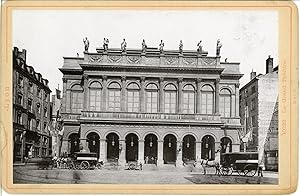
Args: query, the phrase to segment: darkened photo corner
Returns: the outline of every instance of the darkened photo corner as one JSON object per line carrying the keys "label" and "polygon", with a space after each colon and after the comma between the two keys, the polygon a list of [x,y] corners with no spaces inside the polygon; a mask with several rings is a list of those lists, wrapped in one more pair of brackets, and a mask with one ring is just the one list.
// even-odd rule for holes
{"label": "darkened photo corner", "polygon": [[[278,73],[279,69],[278,50],[278,13],[274,11],[177,11],[157,10],[148,11],[112,10],[95,10],[91,11],[79,10],[15,10],[13,14],[13,45],[12,52],[13,81],[13,184],[274,184],[278,184],[278,100],[279,88]],[[192,22],[196,19],[201,20],[199,24]]]}

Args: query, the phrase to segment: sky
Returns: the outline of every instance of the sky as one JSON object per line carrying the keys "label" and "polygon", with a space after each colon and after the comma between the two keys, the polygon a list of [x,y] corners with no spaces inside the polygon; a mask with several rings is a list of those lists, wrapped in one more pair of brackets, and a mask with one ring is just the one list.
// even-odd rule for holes
{"label": "sky", "polygon": [[13,13],[13,47],[27,50],[27,64],[33,66],[36,71],[41,73],[43,77],[49,80],[49,86],[53,93],[56,87],[62,89],[62,73],[57,69],[63,66],[63,57],[75,57],[77,52],[83,57],[84,46],[83,38],[88,37],[90,44],[89,52],[96,52],[96,48],[102,47],[104,37],[109,38],[109,48],[119,48],[124,37],[126,40],[128,49],[133,48],[141,48],[141,43],[144,38],[148,47],[158,47],[160,40],[164,41],[165,45],[164,49],[178,50],[179,41],[182,40],[184,50],[196,50],[198,41],[202,40],[203,49],[208,52],[208,56],[215,56],[217,38],[222,41],[221,56],[221,62],[226,58],[228,62],[240,62],[240,72],[245,75],[240,79],[241,87],[247,83],[250,79],[250,73],[252,69],[258,73],[265,74],[265,61],[270,54],[274,59],[274,67],[278,65],[278,13],[275,11],[219,11],[157,10],[88,10],[15,10]]}

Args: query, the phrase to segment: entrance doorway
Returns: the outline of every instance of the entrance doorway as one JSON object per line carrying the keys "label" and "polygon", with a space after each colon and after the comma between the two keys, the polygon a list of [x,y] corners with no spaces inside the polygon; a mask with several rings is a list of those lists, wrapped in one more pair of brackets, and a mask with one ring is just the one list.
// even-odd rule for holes
{"label": "entrance doorway", "polygon": [[110,133],[106,136],[107,146],[107,161],[110,162],[114,162],[118,161],[119,157],[119,136],[115,133]]}
{"label": "entrance doorway", "polygon": [[157,158],[157,140],[158,140],[156,135],[152,134],[148,134],[145,138],[144,149],[144,156],[145,164],[156,164]]}
{"label": "entrance doorway", "polygon": [[97,153],[97,157],[99,158],[99,152],[100,142],[100,138],[98,134],[94,132],[92,132],[87,135],[87,139],[88,147],[90,152]]}
{"label": "entrance doorway", "polygon": [[215,141],[213,137],[209,135],[207,135],[202,138],[201,154],[201,158],[203,159],[214,160],[215,158]]}
{"label": "entrance doorway", "polygon": [[175,136],[171,134],[167,134],[164,139],[163,150],[163,155],[164,163],[167,164],[175,164],[176,160],[176,154],[177,144],[177,140]]}
{"label": "entrance doorway", "polygon": [[131,161],[137,161],[138,159],[138,138],[136,134],[132,133],[131,133],[127,135],[125,139],[126,145],[126,162]]}
{"label": "entrance doorway", "polygon": [[[79,146],[80,148],[80,143],[79,134],[77,133],[73,133],[69,136],[68,141],[69,139],[69,145],[70,155],[73,156],[75,152],[79,152],[80,151]],[[63,154],[67,152],[62,152]]]}
{"label": "entrance doorway", "polygon": [[191,161],[195,161],[196,159],[196,152],[195,147],[196,149],[195,141],[195,137],[192,135],[186,135],[183,139],[183,144],[182,148],[183,152],[182,159],[183,157],[183,162],[187,163],[187,162]]}

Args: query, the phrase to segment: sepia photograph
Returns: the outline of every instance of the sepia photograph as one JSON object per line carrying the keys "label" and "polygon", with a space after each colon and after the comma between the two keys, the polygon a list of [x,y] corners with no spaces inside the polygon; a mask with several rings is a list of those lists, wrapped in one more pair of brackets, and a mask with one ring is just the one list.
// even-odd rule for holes
{"label": "sepia photograph", "polygon": [[[207,186],[211,189],[216,185],[240,185],[237,191],[242,191],[245,185],[258,189],[274,190],[292,181],[285,180],[289,176],[281,167],[295,168],[290,160],[292,155],[287,146],[282,150],[283,141],[292,143],[290,121],[286,121],[286,114],[291,110],[284,106],[291,103],[285,98],[290,91],[287,80],[290,63],[281,53],[286,48],[282,43],[282,30],[283,21],[281,8],[267,9],[222,8],[217,6],[213,9],[206,7],[201,8],[167,7],[128,6],[94,7],[86,6],[39,9],[10,9],[8,46],[5,50],[8,54],[11,73],[9,81],[11,85],[11,130],[6,127],[9,160],[3,167],[12,174],[8,181],[16,190],[28,187],[25,193],[38,186],[49,185],[63,189],[70,185],[70,192],[85,193],[95,185],[95,189],[109,193],[124,193],[128,190],[149,190],[153,186],[153,193],[167,193],[178,188],[194,190]],[[119,190],[116,185],[122,185]],[[169,188],[162,191],[164,186]]]}

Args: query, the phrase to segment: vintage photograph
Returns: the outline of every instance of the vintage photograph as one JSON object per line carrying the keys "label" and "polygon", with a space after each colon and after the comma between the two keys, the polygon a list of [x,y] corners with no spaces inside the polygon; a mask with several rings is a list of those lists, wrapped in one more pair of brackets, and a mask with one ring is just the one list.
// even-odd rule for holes
{"label": "vintage photograph", "polygon": [[279,185],[278,111],[279,79],[279,18],[277,10],[158,10],[62,10],[20,10],[12,11],[12,16],[13,116],[13,152],[13,184],[20,184],[266,184]]}

